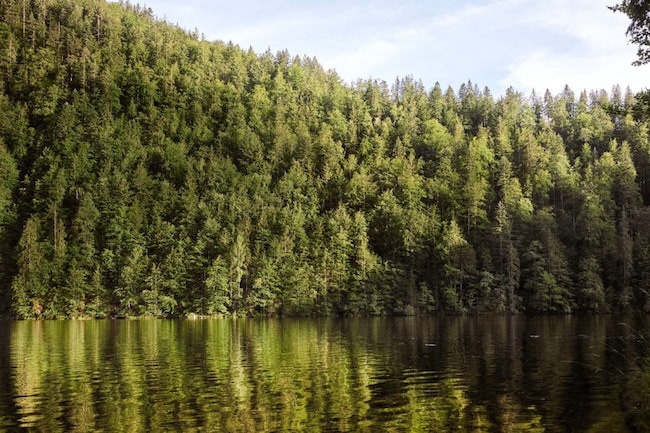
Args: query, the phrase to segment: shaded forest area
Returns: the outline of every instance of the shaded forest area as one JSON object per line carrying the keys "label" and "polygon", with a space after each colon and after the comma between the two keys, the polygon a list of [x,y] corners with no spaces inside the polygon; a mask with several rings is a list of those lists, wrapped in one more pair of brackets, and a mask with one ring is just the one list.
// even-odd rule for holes
{"label": "shaded forest area", "polygon": [[195,314],[276,315],[352,315],[501,312],[558,312],[650,309],[650,148],[647,119],[629,89],[575,93],[567,87],[561,94],[525,97],[511,88],[498,99],[470,82],[454,89],[426,88],[409,76],[391,84],[371,79],[345,85],[335,71],[325,71],[315,59],[241,49],[231,43],[211,42],[157,19],[149,8],[99,0],[0,0],[0,304],[5,314],[20,318],[159,316]]}

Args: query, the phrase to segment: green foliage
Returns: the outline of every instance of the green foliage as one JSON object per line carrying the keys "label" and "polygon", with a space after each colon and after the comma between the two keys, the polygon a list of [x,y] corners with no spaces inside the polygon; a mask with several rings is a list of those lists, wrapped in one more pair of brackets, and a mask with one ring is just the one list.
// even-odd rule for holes
{"label": "green foliage", "polygon": [[626,33],[630,41],[638,46],[637,59],[633,64],[640,65],[650,62],[650,36],[648,31],[650,28],[650,6],[645,1],[639,0],[624,0],[619,3],[609,8],[615,12],[620,12],[624,13],[630,18],[631,22],[628,27]]}
{"label": "green foliage", "polygon": [[225,262],[221,257],[217,257],[208,270],[208,274],[205,283],[204,308],[202,312],[210,315],[227,313],[231,303],[231,298],[229,297],[230,285],[228,273]]}
{"label": "green foliage", "polygon": [[525,98],[511,88],[499,99],[468,81],[456,92],[436,86],[429,92],[410,76],[391,85],[373,80],[346,86],[334,71],[326,72],[314,59],[242,50],[235,45],[207,41],[154,18],[151,10],[123,3],[36,0],[0,3],[0,52],[0,199],[0,309],[22,318],[213,315],[372,315],[446,312],[614,310],[650,305],[650,234],[642,221],[650,201],[650,150],[647,117],[639,116],[647,100],[619,90],[574,94],[568,87],[559,95]]}

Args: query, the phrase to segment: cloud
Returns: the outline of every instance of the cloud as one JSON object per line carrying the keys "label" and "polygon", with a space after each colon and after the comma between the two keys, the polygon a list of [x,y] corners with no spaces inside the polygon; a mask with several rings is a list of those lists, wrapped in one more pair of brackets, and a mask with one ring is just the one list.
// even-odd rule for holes
{"label": "cloud", "polygon": [[646,83],[647,67],[635,68],[629,65],[635,58],[636,48],[625,43],[626,16],[608,11],[606,1],[584,0],[450,0],[440,1],[408,0],[401,2],[382,0],[346,0],[324,1],[271,0],[264,2],[241,0],[237,2],[198,0],[148,0],[156,14],[189,29],[196,28],[210,40],[232,41],[244,48],[252,47],[256,52],[287,50],[292,54],[315,56],[325,69],[335,69],[346,83],[369,77],[391,81],[397,76],[411,75],[431,88],[436,81],[456,88],[469,79],[480,86],[488,86],[495,95],[502,94],[509,85],[522,92],[551,90],[558,93],[568,83],[574,90],[611,87],[616,82],[639,91]]}
{"label": "cloud", "polygon": [[619,84],[624,87],[629,85],[633,90],[641,90],[647,82],[647,68],[637,68],[629,65],[635,58],[635,48],[627,44],[624,33],[627,25],[626,19],[619,14],[614,14],[603,4],[589,0],[578,0],[570,3],[556,0],[549,2],[549,7],[537,7],[529,20],[529,25],[541,34],[552,32],[560,36],[551,44],[540,43],[533,49],[513,57],[507,66],[507,73],[500,81],[501,87],[511,85],[520,91],[530,91],[534,88],[539,93],[549,89],[553,93],[559,92],[567,84],[575,91],[587,90],[610,89],[612,85]]}
{"label": "cloud", "polygon": [[[481,27],[491,27],[500,26],[505,23],[512,23],[509,19],[508,12],[522,2],[522,0],[494,0],[479,4],[471,3],[464,5],[460,1],[459,6],[447,12],[434,19],[434,24],[438,27],[455,29],[459,27],[466,27],[471,24],[482,23]],[[500,15],[501,19],[493,19],[499,17]],[[489,21],[485,19],[490,17]]]}
{"label": "cloud", "polygon": [[399,54],[400,47],[394,42],[379,38],[375,39],[369,39],[339,54],[335,54],[331,57],[326,57],[326,63],[333,65],[332,69],[336,69],[339,74],[348,82],[354,81],[358,78],[364,79],[371,78],[390,80],[391,77],[379,76],[370,72],[385,68],[385,64],[394,63]]}

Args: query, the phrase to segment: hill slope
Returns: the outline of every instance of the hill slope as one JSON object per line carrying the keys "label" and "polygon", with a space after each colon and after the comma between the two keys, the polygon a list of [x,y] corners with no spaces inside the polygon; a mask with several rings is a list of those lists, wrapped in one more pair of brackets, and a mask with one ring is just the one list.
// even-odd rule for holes
{"label": "hill slope", "polygon": [[650,287],[650,212],[650,148],[647,122],[633,118],[634,96],[618,89],[574,95],[568,87],[562,94],[526,99],[513,90],[497,100],[468,82],[456,92],[435,87],[429,91],[409,77],[390,86],[378,81],[360,81],[350,88],[312,59],[292,57],[286,52],[258,54],[218,42],[207,42],[155,18],[149,9],[94,0],[0,1],[0,75],[0,304],[17,318],[206,314],[408,314],[434,312],[611,310],[647,306]]}

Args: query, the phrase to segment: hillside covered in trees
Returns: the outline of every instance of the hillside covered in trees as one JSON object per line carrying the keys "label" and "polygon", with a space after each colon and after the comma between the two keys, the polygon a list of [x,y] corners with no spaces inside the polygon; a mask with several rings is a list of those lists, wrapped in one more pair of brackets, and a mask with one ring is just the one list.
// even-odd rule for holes
{"label": "hillside covered in trees", "polygon": [[326,71],[312,58],[242,50],[236,45],[208,41],[155,18],[151,9],[100,0],[0,0],[0,306],[6,317],[43,318],[206,314],[267,315],[349,315],[499,312],[558,312],[650,309],[650,146],[646,117],[639,116],[633,93],[620,90],[536,95],[525,97],[512,89],[499,99],[469,82],[458,89],[427,88],[408,76],[391,85],[371,79],[345,85],[334,71]]}

